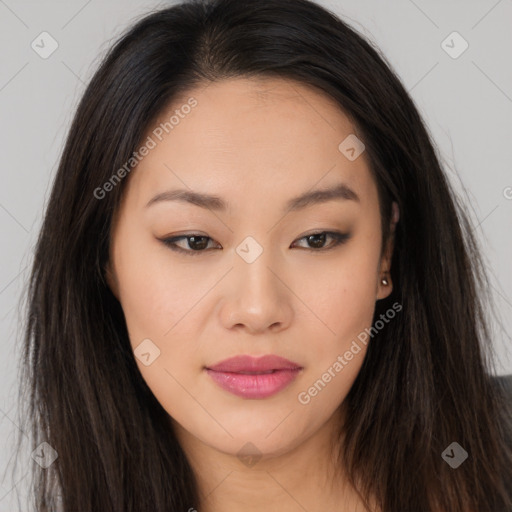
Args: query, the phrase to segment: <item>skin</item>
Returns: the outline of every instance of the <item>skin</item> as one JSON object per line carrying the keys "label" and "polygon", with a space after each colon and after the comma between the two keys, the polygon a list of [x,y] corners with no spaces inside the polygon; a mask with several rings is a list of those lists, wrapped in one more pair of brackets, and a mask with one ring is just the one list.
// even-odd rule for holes
{"label": "skin", "polygon": [[[281,79],[237,78],[198,87],[174,102],[156,121],[155,127],[193,96],[199,104],[141,161],[129,177],[120,207],[115,215],[107,275],[111,289],[122,305],[133,350],[147,338],[160,350],[160,354],[148,367],[136,358],[142,376],[168,414],[172,426],[196,474],[202,503],[190,505],[202,511],[278,511],[364,510],[358,498],[335,463],[336,441],[342,442],[343,402],[359,371],[368,346],[359,343],[361,350],[308,404],[299,403],[298,394],[309,389],[348,349],[359,334],[371,326],[375,303],[391,294],[393,284],[383,285],[381,279],[390,266],[392,239],[383,252],[381,245],[381,222],[377,190],[364,152],[352,162],[337,149],[340,143],[357,129],[329,97],[302,84]],[[278,354],[304,367],[290,386],[267,399],[246,399],[222,390],[203,369],[237,354]],[[282,211],[289,199],[314,188],[325,188],[343,182],[352,189],[360,200],[333,200],[288,213]],[[216,211],[181,201],[162,201],[145,207],[156,194],[178,188],[218,195],[230,205],[225,211]],[[192,255],[175,252],[159,240],[187,233],[210,237],[207,250],[193,252],[186,238],[176,243]],[[351,238],[327,251],[308,243],[307,234],[324,231],[349,232]],[[264,251],[253,263],[247,263],[235,250],[248,235],[254,238]],[[245,446],[244,454],[259,457],[256,464],[236,454]],[[323,246],[330,247],[334,240],[327,236]]]}

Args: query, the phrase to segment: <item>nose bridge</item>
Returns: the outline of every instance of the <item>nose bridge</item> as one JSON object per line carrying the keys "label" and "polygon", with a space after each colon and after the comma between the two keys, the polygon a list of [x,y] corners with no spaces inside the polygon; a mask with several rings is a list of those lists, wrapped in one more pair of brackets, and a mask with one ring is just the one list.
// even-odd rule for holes
{"label": "nose bridge", "polygon": [[247,236],[236,248],[235,268],[234,269],[237,280],[240,284],[239,291],[241,299],[249,298],[257,302],[262,301],[266,304],[275,300],[280,292],[273,272],[269,269],[277,265],[272,249],[259,243],[253,236]]}
{"label": "nose bridge", "polygon": [[291,306],[286,296],[286,288],[276,276],[279,263],[275,256],[277,252],[260,244],[254,237],[248,236],[236,247],[233,272],[231,277],[235,283],[233,295],[226,298],[227,320],[230,325],[242,324],[252,331],[259,331],[278,324],[282,327],[289,322],[291,315]]}

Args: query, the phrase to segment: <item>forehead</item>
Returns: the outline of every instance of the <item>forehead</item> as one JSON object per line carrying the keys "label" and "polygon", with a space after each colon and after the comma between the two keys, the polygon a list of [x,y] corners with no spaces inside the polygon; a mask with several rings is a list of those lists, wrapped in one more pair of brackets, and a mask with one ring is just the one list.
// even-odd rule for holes
{"label": "forehead", "polygon": [[339,149],[340,143],[358,130],[333,99],[312,87],[290,80],[262,77],[229,79],[196,87],[173,101],[148,128],[144,140],[152,139],[154,146],[140,162],[130,178],[131,196],[135,194],[140,202],[149,199],[149,195],[174,186],[200,191],[215,192],[222,196],[250,197],[260,204],[265,204],[272,200],[282,202],[282,198],[296,195],[315,186],[328,186],[342,181],[358,191],[358,195],[364,196],[375,192],[365,153],[351,162]]}

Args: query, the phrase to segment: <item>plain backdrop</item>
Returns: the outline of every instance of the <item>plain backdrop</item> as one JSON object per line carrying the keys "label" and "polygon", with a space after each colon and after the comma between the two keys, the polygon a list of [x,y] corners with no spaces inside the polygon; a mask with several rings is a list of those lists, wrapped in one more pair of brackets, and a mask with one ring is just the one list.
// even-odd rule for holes
{"label": "plain backdrop", "polygon": [[[378,46],[412,95],[435,140],[447,174],[469,209],[474,230],[482,244],[491,280],[495,303],[494,309],[502,323],[494,322],[493,341],[500,361],[499,374],[512,373],[512,361],[509,348],[512,329],[512,165],[512,30],[512,0],[390,0],[332,0],[318,2],[339,15]],[[146,12],[173,3],[129,0],[48,0],[44,1],[0,0],[0,135],[1,147],[0,224],[1,238],[0,293],[0,511],[28,510],[25,505],[18,505],[15,490],[23,498],[26,493],[30,452],[18,457],[19,473],[12,479],[9,469],[15,458],[13,451],[14,433],[17,429],[17,375],[22,331],[18,314],[20,297],[25,285],[44,207],[69,125],[78,101],[101,58],[112,43],[127,26]],[[46,59],[40,54],[52,49],[52,45],[58,47]]]}

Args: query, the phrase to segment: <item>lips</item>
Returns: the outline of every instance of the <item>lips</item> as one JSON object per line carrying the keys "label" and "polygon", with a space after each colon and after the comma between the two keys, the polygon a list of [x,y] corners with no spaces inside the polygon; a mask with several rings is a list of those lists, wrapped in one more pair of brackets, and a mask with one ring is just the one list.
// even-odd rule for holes
{"label": "lips", "polygon": [[274,355],[267,355],[256,358],[252,356],[244,355],[242,356],[236,356],[225,360],[217,364],[216,364],[207,368],[214,371],[225,372],[248,373],[260,373],[269,372],[275,370],[284,370],[297,369],[301,368],[300,365],[281,357]]}
{"label": "lips", "polygon": [[267,355],[257,358],[250,356],[244,355],[227,359],[216,364],[205,368],[209,376],[223,389],[243,398],[254,399],[266,398],[277,393],[289,385],[297,376],[303,368],[298,364],[276,355]]}

